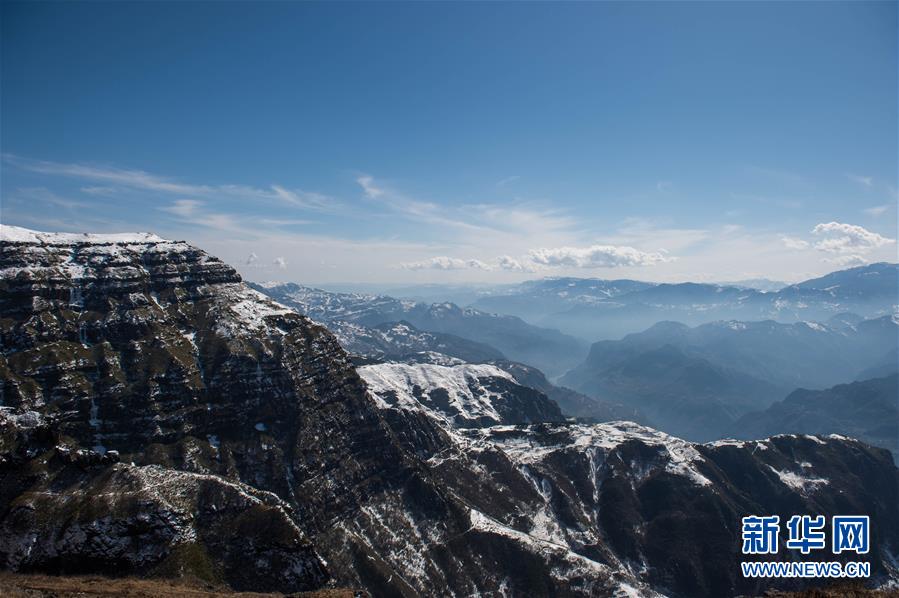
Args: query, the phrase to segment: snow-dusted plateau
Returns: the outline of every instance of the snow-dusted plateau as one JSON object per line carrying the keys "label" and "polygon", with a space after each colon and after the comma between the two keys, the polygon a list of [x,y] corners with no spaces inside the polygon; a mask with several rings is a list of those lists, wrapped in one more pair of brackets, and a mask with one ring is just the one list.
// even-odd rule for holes
{"label": "snow-dusted plateau", "polygon": [[[802,580],[744,579],[740,573],[740,518],[752,514],[869,514],[872,521],[872,587],[899,584],[899,473],[889,452],[841,435],[781,435],[763,439],[692,443],[644,426],[639,410],[551,384],[534,365],[556,368],[558,375],[578,364],[552,358],[556,347],[579,347],[572,337],[483,311],[397,302],[393,322],[366,320],[365,314],[385,309],[362,296],[333,298],[304,288],[248,287],[234,269],[196,247],[146,234],[98,235],[43,233],[2,225],[0,236],[0,566],[11,571],[151,576],[194,576],[242,590],[291,592],[328,587],[358,588],[376,596],[617,596],[719,597],[760,594],[770,588],[801,589]],[[415,323],[451,320],[482,333],[479,339],[441,328],[420,330]],[[545,347],[494,344],[510,337],[545,339]],[[280,303],[260,291],[282,294],[293,302]]]}

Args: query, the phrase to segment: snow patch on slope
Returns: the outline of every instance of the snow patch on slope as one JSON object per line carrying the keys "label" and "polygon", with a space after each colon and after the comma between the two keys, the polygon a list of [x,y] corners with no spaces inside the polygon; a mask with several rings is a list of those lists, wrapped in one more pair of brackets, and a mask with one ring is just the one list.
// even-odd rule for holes
{"label": "snow patch on slope", "polygon": [[165,242],[163,238],[151,233],[143,232],[133,232],[106,234],[47,232],[36,231],[21,227],[6,225],[0,225],[0,241],[7,242],[45,244],[49,245],[86,243],[91,244],[141,244]]}
{"label": "snow patch on slope", "polygon": [[[458,417],[464,420],[482,420],[486,418],[500,424],[502,418],[492,403],[497,394],[484,387],[484,378],[500,378],[516,383],[509,373],[493,365],[479,364],[442,365],[422,364],[384,363],[356,368],[358,372],[366,382],[380,408],[398,407],[409,411],[424,411],[447,426],[453,427]],[[434,391],[440,389],[446,392],[446,406],[441,410],[424,405],[416,396],[428,395],[432,404],[435,400]],[[455,411],[457,416],[449,415]]]}
{"label": "snow patch on slope", "polygon": [[827,485],[829,480],[822,478],[815,478],[788,471],[784,471],[778,470],[770,466],[769,467],[778,477],[782,483],[793,489],[798,491],[803,494],[813,490],[822,485]]}

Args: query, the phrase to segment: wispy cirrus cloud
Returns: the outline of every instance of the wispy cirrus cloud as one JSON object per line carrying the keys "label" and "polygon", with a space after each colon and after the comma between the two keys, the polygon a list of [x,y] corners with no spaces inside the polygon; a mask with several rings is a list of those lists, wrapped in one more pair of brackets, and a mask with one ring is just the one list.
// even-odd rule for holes
{"label": "wispy cirrus cloud", "polygon": [[377,202],[394,213],[406,219],[418,222],[445,227],[457,231],[480,235],[496,232],[492,228],[471,220],[465,213],[433,202],[419,200],[397,191],[367,175],[363,175],[356,178],[357,184],[361,187],[366,198]]}
{"label": "wispy cirrus cloud", "polygon": [[54,192],[44,187],[23,187],[15,190],[12,195],[11,200],[19,202],[35,202],[68,210],[74,210],[86,207],[84,202],[71,199]]}
{"label": "wispy cirrus cloud", "polygon": [[867,215],[876,217],[882,215],[888,211],[893,206],[890,204],[884,204],[882,205],[874,206],[861,210]]}
{"label": "wispy cirrus cloud", "polygon": [[781,235],[781,240],[783,244],[787,249],[796,250],[804,250],[810,248],[810,243],[802,239],[785,235]]}
{"label": "wispy cirrus cloud", "polygon": [[189,199],[180,199],[175,201],[170,205],[159,208],[160,210],[185,218],[192,218],[196,216],[204,204],[202,201]]}
{"label": "wispy cirrus cloud", "polygon": [[79,179],[100,184],[82,187],[82,191],[89,194],[115,196],[126,190],[134,190],[212,199],[224,197],[282,203],[307,210],[328,211],[338,209],[339,202],[323,194],[296,189],[291,189],[275,184],[265,188],[239,184],[194,184],[180,182],[168,177],[154,174],[141,170],[120,168],[112,166],[75,163],[64,163],[24,158],[10,154],[1,154],[4,162],[26,171],[47,175]]}
{"label": "wispy cirrus cloud", "polygon": [[850,180],[864,187],[871,188],[874,183],[873,177],[869,176],[863,176],[855,174],[847,173],[845,176]]}
{"label": "wispy cirrus cloud", "polygon": [[657,191],[662,192],[668,191],[674,188],[674,183],[666,180],[656,182],[656,187]]}
{"label": "wispy cirrus cloud", "polygon": [[504,187],[513,183],[521,179],[521,176],[517,175],[513,175],[504,178],[498,181],[495,185],[497,187]]}
{"label": "wispy cirrus cloud", "polygon": [[356,178],[357,182],[362,188],[366,196],[376,199],[384,195],[387,192],[375,184],[374,178],[368,175],[363,175]]}

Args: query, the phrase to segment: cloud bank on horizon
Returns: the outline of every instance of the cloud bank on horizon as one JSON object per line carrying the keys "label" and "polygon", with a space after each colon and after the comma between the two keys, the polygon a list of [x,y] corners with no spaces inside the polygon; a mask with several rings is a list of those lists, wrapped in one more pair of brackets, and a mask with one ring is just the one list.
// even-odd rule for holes
{"label": "cloud bank on horizon", "polygon": [[[512,282],[543,275],[633,278],[656,281],[724,281],[763,277],[794,282],[843,267],[897,259],[897,65],[895,24],[896,4],[717,3],[654,5],[573,4],[562,8],[537,4],[323,4],[271,3],[249,14],[237,4],[185,8],[174,3],[125,3],[116,7],[76,2],[2,4],[0,55],[9,57],[0,73],[4,126],[0,133],[0,222],[41,230],[108,232],[144,230],[197,244],[239,268],[247,278],[306,282]],[[160,30],[167,40],[205,65],[200,70],[160,52]],[[214,10],[217,28],[204,27]]]}
{"label": "cloud bank on horizon", "polygon": [[[292,269],[288,255],[303,264],[317,258],[320,264],[340,253],[351,256],[357,266],[387,282],[402,280],[397,272],[431,273],[427,280],[441,283],[452,273],[480,274],[472,280],[495,280],[497,275],[510,275],[515,280],[538,274],[613,277],[627,276],[651,280],[699,279],[722,280],[755,273],[792,279],[837,268],[895,260],[896,240],[858,225],[833,221],[816,223],[803,233],[785,234],[770,230],[754,231],[740,225],[726,224],[717,229],[682,229],[661,227],[649,220],[627,218],[605,235],[597,235],[566,210],[532,204],[474,204],[455,207],[412,199],[365,175],[356,178],[362,197],[346,200],[269,185],[268,189],[236,184],[189,184],[139,170],[34,161],[5,154],[4,165],[49,177],[48,186],[59,176],[79,186],[78,200],[69,200],[45,187],[16,188],[12,197],[27,199],[32,205],[49,204],[85,220],[47,220],[45,216],[20,218],[27,224],[45,224],[72,231],[108,231],[139,227],[174,236],[185,235],[202,247],[212,247],[251,278],[292,277],[308,280],[302,270]],[[407,239],[361,238],[321,235],[302,230],[323,216],[376,222],[387,217],[415,230]],[[117,201],[151,204],[138,221],[103,221],[98,214]],[[683,269],[668,277],[665,268],[679,262],[705,263],[728,259],[729,264],[719,272]],[[789,276],[783,270],[763,269],[761,263],[776,254],[781,261],[806,265]],[[465,247],[467,258],[440,252]],[[353,281],[347,271],[337,271],[335,281]],[[85,184],[116,181],[113,188]],[[592,239],[599,242],[577,246],[574,242]],[[248,212],[239,208],[250,201],[254,208]],[[421,259],[401,260],[394,256],[415,256]],[[556,246],[533,246],[554,240]],[[93,206],[89,197],[104,198]],[[290,214],[284,214],[284,203],[290,204]],[[308,196],[316,201],[293,201]]]}

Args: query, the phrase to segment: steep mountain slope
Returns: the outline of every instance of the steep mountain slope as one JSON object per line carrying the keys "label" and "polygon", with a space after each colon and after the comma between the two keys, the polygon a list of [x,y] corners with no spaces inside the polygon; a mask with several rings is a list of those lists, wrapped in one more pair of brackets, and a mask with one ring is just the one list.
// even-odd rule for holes
{"label": "steep mountain slope", "polygon": [[899,375],[893,373],[891,376],[839,385],[829,389],[816,391],[800,389],[763,411],[748,413],[741,417],[728,433],[737,438],[761,438],[776,434],[791,433],[814,434],[839,434],[861,439],[871,444],[892,450],[894,456],[899,456]]}
{"label": "steep mountain slope", "polygon": [[[360,508],[358,496],[377,497],[396,492],[417,475],[391,437],[342,350],[323,328],[243,286],[234,270],[191,246],[150,237],[61,236],[34,234],[5,227],[1,261],[2,404],[24,414],[36,412],[49,420],[54,440],[38,461],[56,465],[68,445],[100,455],[113,450],[144,472],[162,466],[167,474],[156,476],[155,489],[182,485],[173,469],[213,477],[221,488],[238,483],[275,493],[297,510],[294,517],[306,536],[316,536],[317,554],[339,545],[341,555],[368,548],[348,532],[335,532],[334,520],[351,521]],[[35,507],[29,496],[43,496],[43,505],[55,501],[60,510],[69,501],[68,484],[50,483],[55,474],[84,486],[95,472],[74,475],[69,467],[35,478],[4,462],[3,486],[23,492],[5,496],[5,525]],[[27,536],[10,539],[11,549],[2,556],[8,567],[57,568],[56,557],[30,550]],[[120,555],[96,556],[85,547],[71,546],[69,556],[89,570],[128,569]],[[258,571],[280,589],[291,590],[320,585],[325,575],[312,572],[293,582],[289,570]],[[175,542],[131,563],[138,569],[171,557]],[[88,512],[86,526],[95,528],[123,507],[113,504],[110,512]],[[224,528],[214,542],[227,545],[232,531]],[[134,514],[141,521],[148,517],[139,501]],[[222,508],[220,497],[212,496],[212,508]],[[49,519],[50,530],[66,521]],[[109,473],[103,468],[95,474],[106,480]],[[59,493],[46,492],[47,483]]]}
{"label": "steep mountain slope", "polygon": [[[472,524],[467,541],[485,542],[484,533],[505,537],[567,559],[565,568],[581,592],[603,596],[609,589],[591,584],[591,579],[629,572],[656,591],[671,596],[717,596],[754,595],[771,586],[791,586],[788,582],[750,580],[739,574],[739,517],[752,512],[787,514],[806,512],[826,513],[847,510],[869,513],[887,527],[899,522],[899,479],[887,453],[844,438],[782,436],[757,442],[725,441],[699,446],[629,422],[598,424],[471,425],[471,418],[446,417],[447,413],[434,408],[427,396],[450,384],[437,378],[397,401],[395,388],[409,388],[406,374],[371,365],[362,369],[392,421],[436,420],[446,436],[443,442],[433,442],[433,436],[405,433],[400,437],[431,466],[435,474],[470,504]],[[888,531],[881,546],[878,583],[898,573],[889,559],[899,534]],[[506,595],[550,593],[556,581],[533,575],[525,587],[505,586]],[[614,575],[618,595],[641,595],[647,592],[633,581]],[[873,500],[858,495],[859,489],[884,474],[883,495]],[[529,568],[530,556],[517,555],[518,567]]]}
{"label": "steep mountain slope", "polygon": [[[481,364],[491,363],[513,374],[520,383],[545,394],[559,405],[565,415],[584,418],[596,421],[629,420],[646,423],[645,418],[638,410],[598,400],[565,388],[552,385],[539,370],[521,363],[506,360],[499,351],[490,346],[450,334],[420,330],[406,321],[379,324],[371,327],[347,320],[332,319],[327,322],[328,329],[337,337],[342,347],[349,352],[358,364],[373,364],[387,362],[414,363],[428,363],[436,365],[459,365],[463,363]],[[303,304],[323,319],[327,319],[326,310],[321,309],[322,304],[308,298],[314,291],[295,285],[283,285],[287,289],[296,292]],[[366,312],[364,295],[352,295],[345,307],[355,314]],[[260,285],[258,288],[282,288],[282,286]],[[374,300],[380,305],[384,298]],[[347,313],[339,308],[339,313]]]}
{"label": "steep mountain slope", "polygon": [[539,370],[519,363],[502,360],[490,362],[512,375],[518,383],[536,390],[544,394],[558,405],[564,415],[581,419],[593,423],[621,420],[632,421],[644,424],[648,423],[647,418],[637,409],[620,404],[603,401],[577,392],[568,388],[551,384]]}
{"label": "steep mountain slope", "polygon": [[[234,270],[193,247],[148,236],[57,236],[4,228],[0,267],[3,403],[13,428],[3,434],[20,440],[0,460],[0,523],[7,532],[0,562],[12,569],[141,572],[203,568],[240,588],[255,587],[255,579],[268,578],[267,587],[287,591],[319,586],[329,577],[342,585],[361,586],[381,594],[414,594],[436,586],[464,592],[497,585],[496,565],[479,565],[479,547],[470,543],[444,544],[470,527],[469,509],[433,481],[427,467],[401,446],[333,336],[322,327],[245,287]],[[75,511],[88,539],[41,551],[32,550],[37,528],[48,537],[62,537],[70,526],[76,488],[98,490],[109,496],[110,504]],[[235,538],[241,530],[201,515],[209,510],[224,512],[260,532],[274,547]],[[33,435],[23,422],[45,417],[48,430]],[[257,506],[249,487],[273,494],[268,505]],[[194,496],[173,510],[166,496]],[[233,576],[233,553],[247,573]],[[535,554],[549,576],[551,560]],[[279,505],[291,521],[277,522]],[[66,453],[79,455],[75,466],[66,461]],[[290,560],[293,547],[311,543]],[[205,538],[190,531],[203,525]]]}
{"label": "steep mountain slope", "polygon": [[[632,424],[579,425],[564,423],[506,424],[557,416],[542,393],[519,391],[515,378],[499,368],[425,379],[403,368],[439,368],[395,363],[387,379],[401,401],[370,393],[333,336],[324,328],[245,287],[233,269],[191,246],[146,235],[98,236],[41,234],[5,226],[0,227],[0,389],[0,567],[29,571],[153,575],[192,574],[243,589],[293,591],[330,584],[364,588],[376,596],[426,596],[439,587],[446,595],[612,596],[624,595],[725,596],[762,587],[738,577],[738,517],[749,513],[869,512],[880,530],[870,555],[877,583],[898,575],[888,559],[899,547],[897,472],[887,453],[846,439],[781,437],[760,443],[696,446]],[[448,408],[468,405],[468,396],[488,417],[448,417]],[[508,391],[518,395],[506,405],[494,398]]]}
{"label": "steep mountain slope", "polygon": [[521,385],[507,372],[493,365],[464,364],[449,366],[426,364],[409,364],[388,363],[359,367],[358,371],[382,407],[399,406],[406,411],[422,411],[429,417],[451,427],[485,427],[506,424],[526,424],[536,422],[563,422],[564,418],[558,406],[543,394],[531,388]]}
{"label": "steep mountain slope", "polygon": [[866,367],[883,362],[899,340],[899,326],[893,315],[849,324],[844,317],[832,326],[813,323],[780,324],[772,321],[754,322],[716,322],[692,328],[675,322],[662,322],[641,333],[630,335],[619,341],[601,341],[593,345],[586,361],[563,377],[561,383],[585,394],[641,409],[653,423],[662,429],[695,440],[711,440],[726,432],[737,418],[747,412],[763,409],[798,387],[824,388],[853,378]]}
{"label": "steep mountain slope", "polygon": [[497,315],[448,303],[427,304],[400,300],[389,297],[344,293],[332,293],[288,283],[258,285],[254,287],[280,302],[291,307],[315,320],[328,324],[335,321],[349,321],[369,327],[404,321],[421,330],[454,335],[496,348],[507,358],[534,366],[552,377],[560,375],[581,361],[586,353],[586,344],[555,330],[541,328],[528,324],[516,317]]}
{"label": "steep mountain slope", "polygon": [[336,320],[328,323],[327,327],[337,338],[343,348],[353,355],[363,357],[370,360],[389,361],[426,361],[432,358],[441,359],[437,354],[464,362],[479,363],[504,358],[501,352],[487,345],[449,334],[422,331],[406,322],[385,323],[370,327],[352,322]]}
{"label": "steep mountain slope", "polygon": [[642,411],[656,425],[672,434],[699,441],[705,441],[720,437],[720,432],[728,427],[741,413],[770,403],[772,397],[782,396],[782,392],[774,386],[730,368],[716,365],[703,358],[692,356],[672,345],[664,345],[635,355],[628,359],[604,366],[598,370],[578,368],[564,377],[562,382],[587,394],[623,404]]}
{"label": "steep mountain slope", "polygon": [[591,279],[548,279],[528,282],[478,299],[472,306],[500,313],[517,315],[535,324],[554,328],[583,339],[614,339],[643,330],[661,320],[675,320],[692,326],[719,320],[773,320],[786,323],[810,320],[825,321],[837,313],[850,311],[871,318],[892,314],[899,298],[899,264],[878,263],[832,273],[824,277],[766,292],[740,285],[728,285],[693,283],[659,284]]}

